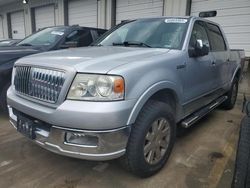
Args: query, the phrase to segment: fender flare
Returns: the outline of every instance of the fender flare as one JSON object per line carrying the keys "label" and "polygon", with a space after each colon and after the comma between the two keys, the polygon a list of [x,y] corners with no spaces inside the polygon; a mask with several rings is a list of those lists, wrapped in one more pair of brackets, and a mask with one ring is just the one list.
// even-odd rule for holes
{"label": "fender flare", "polygon": [[242,73],[241,66],[242,65],[238,65],[235,70],[232,77],[231,81],[231,85],[233,82],[235,77],[239,70],[240,72],[240,77]]}
{"label": "fender flare", "polygon": [[174,92],[176,96],[177,100],[177,119],[180,109],[180,103],[179,98],[180,100],[180,94],[182,93],[182,89],[178,88],[177,85],[171,82],[166,81],[163,81],[156,83],[147,89],[140,97],[137,101],[132,110],[129,116],[127,123],[127,125],[132,125],[135,121],[141,110],[145,104],[153,95],[159,91],[164,89],[168,89]]}

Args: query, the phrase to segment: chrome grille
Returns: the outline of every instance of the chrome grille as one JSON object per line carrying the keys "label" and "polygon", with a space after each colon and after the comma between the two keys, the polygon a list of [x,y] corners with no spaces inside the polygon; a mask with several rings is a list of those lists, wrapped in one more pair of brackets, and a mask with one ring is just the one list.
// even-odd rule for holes
{"label": "chrome grille", "polygon": [[15,89],[17,93],[22,95],[27,96],[43,101],[51,103],[56,103],[58,99],[60,93],[65,80],[65,73],[61,71],[52,70],[48,69],[32,67],[28,66],[16,66],[15,69],[14,83]]}

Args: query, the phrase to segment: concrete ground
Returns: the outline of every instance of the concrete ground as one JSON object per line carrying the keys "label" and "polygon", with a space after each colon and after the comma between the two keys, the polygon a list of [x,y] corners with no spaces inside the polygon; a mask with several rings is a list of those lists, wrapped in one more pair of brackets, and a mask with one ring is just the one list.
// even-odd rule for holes
{"label": "concrete ground", "polygon": [[100,187],[105,188],[139,187],[192,188],[225,188],[230,187],[234,168],[234,163],[240,123],[243,116],[241,109],[243,96],[242,92],[250,94],[250,77],[248,73],[248,79],[245,79],[241,85],[238,100],[235,108],[230,111],[226,111],[218,109],[213,112],[189,129],[186,134],[178,138],[172,154],[168,162],[163,169],[159,173],[152,177],[147,179],[140,179],[123,170],[117,160],[106,162],[93,162],[75,159],[57,155],[43,149],[32,143],[21,135],[12,127],[8,121],[7,116],[0,115],[0,188],[23,188],[31,188],[35,187],[40,188],[48,187],[59,188]]}

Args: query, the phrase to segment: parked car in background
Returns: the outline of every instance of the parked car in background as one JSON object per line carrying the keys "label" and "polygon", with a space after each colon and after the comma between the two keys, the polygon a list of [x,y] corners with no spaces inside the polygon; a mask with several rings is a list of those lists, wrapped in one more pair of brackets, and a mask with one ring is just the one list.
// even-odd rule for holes
{"label": "parked car in background", "polygon": [[241,62],[242,52],[235,50],[231,52],[224,33],[218,24],[199,17],[160,17],[134,20],[123,24],[103,35],[93,46],[85,48],[64,50],[33,55],[18,60],[15,65],[12,84],[8,91],[8,104],[10,121],[18,131],[37,143],[42,147],[56,153],[77,158],[92,160],[108,160],[121,157],[125,167],[135,174],[141,177],[147,177],[156,173],[162,168],[168,159],[175,142],[177,124],[186,129],[221,104],[227,109],[233,109],[237,97],[238,83],[241,76]]}
{"label": "parked car in background", "polygon": [[0,47],[0,108],[3,110],[7,110],[6,103],[6,93],[9,86],[10,86],[12,69],[15,61],[20,58],[29,55],[49,51],[69,48],[76,47],[81,47],[90,45],[94,41],[101,35],[107,31],[103,29],[75,26],[57,26],[53,27],[45,28],[39,31],[34,34],[29,36],[13,46],[7,47]]}
{"label": "parked car in background", "polygon": [[0,43],[0,47],[8,47],[16,45],[19,41],[20,43],[20,40],[18,39],[3,39],[5,40],[1,40]]}

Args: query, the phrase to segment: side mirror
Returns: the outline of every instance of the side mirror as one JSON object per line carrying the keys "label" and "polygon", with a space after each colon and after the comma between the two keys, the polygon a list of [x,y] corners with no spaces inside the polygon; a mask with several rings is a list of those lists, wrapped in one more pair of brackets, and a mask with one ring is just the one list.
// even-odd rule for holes
{"label": "side mirror", "polygon": [[206,45],[202,43],[204,42],[200,39],[197,39],[195,43],[195,46],[190,48],[189,47],[188,53],[189,51],[189,56],[192,57],[199,57],[203,56],[208,55],[209,51],[209,47]]}
{"label": "side mirror", "polygon": [[60,47],[61,49],[74,48],[78,47],[78,42],[76,41],[67,41],[69,42],[65,42],[65,43],[60,45]]}

